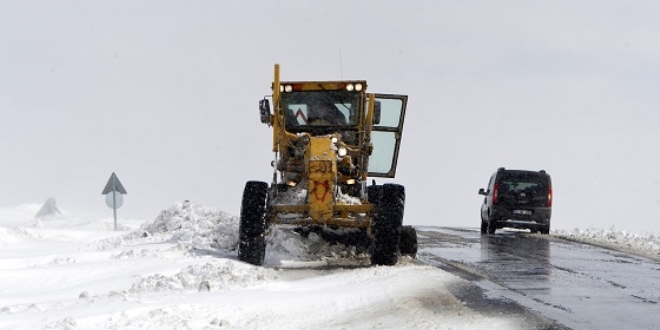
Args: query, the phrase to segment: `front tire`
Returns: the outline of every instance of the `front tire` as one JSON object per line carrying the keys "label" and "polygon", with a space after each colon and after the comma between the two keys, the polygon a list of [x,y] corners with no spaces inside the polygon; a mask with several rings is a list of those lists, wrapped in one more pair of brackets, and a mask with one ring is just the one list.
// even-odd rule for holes
{"label": "front tire", "polygon": [[397,184],[384,184],[382,188],[382,196],[377,206],[377,211],[375,216],[373,249],[371,255],[371,263],[377,265],[394,265],[397,263],[402,226],[405,202],[405,188]]}
{"label": "front tire", "polygon": [[483,212],[481,215],[481,223],[480,230],[481,234],[486,234],[487,232],[488,226],[488,222],[484,221],[483,216]]}
{"label": "front tire", "polygon": [[258,266],[262,265],[264,261],[266,245],[265,240],[267,203],[268,197],[268,184],[264,182],[254,181],[247,181],[243,194],[239,227],[239,243],[238,256],[239,260]]}

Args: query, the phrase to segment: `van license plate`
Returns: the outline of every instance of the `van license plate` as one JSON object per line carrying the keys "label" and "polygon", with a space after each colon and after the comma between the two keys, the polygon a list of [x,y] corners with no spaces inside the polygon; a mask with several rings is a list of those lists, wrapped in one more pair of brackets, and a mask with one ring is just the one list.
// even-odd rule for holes
{"label": "van license plate", "polygon": [[526,210],[513,210],[513,214],[526,215],[531,215],[532,213],[532,211]]}

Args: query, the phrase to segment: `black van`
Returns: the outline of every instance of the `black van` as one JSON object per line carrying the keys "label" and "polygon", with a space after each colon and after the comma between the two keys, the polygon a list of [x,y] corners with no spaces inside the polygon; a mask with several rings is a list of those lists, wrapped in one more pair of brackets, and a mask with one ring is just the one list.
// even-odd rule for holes
{"label": "black van", "polygon": [[504,227],[528,229],[534,234],[539,231],[543,234],[549,234],[552,203],[552,191],[551,178],[545,171],[509,170],[501,167],[491,176],[487,190],[480,189],[479,194],[485,196],[481,209],[481,233],[494,234],[496,230]]}

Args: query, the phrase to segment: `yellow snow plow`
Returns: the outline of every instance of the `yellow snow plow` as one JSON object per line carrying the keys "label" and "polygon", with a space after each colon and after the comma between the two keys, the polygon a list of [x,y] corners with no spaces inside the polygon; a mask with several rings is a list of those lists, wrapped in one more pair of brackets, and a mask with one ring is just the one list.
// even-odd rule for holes
{"label": "yellow snow plow", "polygon": [[407,101],[407,95],[377,94],[367,93],[367,82],[363,80],[329,81],[281,81],[279,67],[276,63],[272,88],[272,94],[259,101],[261,122],[273,128],[272,150],[274,154],[272,182],[248,181],[243,192],[239,230],[239,260],[260,266],[264,261],[267,229],[272,225],[286,225],[295,227],[305,234],[316,227],[357,232],[368,242],[372,265],[395,265],[399,255],[415,255],[417,250],[416,232],[412,226],[402,226],[406,191],[402,185],[390,183],[376,185],[374,180],[368,185],[369,178],[393,178],[395,174]]}

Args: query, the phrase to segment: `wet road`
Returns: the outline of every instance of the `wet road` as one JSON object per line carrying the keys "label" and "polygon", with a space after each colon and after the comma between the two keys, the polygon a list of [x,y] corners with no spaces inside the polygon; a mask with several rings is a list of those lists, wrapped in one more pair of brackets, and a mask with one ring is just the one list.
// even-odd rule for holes
{"label": "wet road", "polygon": [[422,261],[453,272],[460,276],[467,277],[481,288],[490,299],[515,302],[563,325],[576,330],[589,329],[660,329],[660,262],[649,259],[585,244],[571,242],[544,235],[533,235],[526,232],[499,230],[493,235],[482,235],[478,230],[429,227],[418,229],[420,249],[417,257]]}

